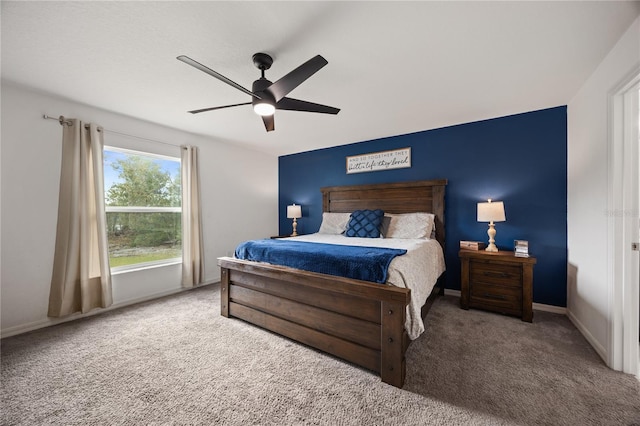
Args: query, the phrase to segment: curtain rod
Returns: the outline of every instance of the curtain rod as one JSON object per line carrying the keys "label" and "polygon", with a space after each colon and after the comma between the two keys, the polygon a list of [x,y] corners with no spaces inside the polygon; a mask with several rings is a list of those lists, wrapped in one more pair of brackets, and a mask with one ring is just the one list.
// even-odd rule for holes
{"label": "curtain rod", "polygon": [[[182,148],[178,145],[176,145],[143,137],[132,135],[125,133],[115,131],[101,128],[98,129],[104,131],[104,133],[115,134],[119,135],[138,139],[160,144],[166,145],[177,148]],[[63,116],[56,117],[50,116],[46,114],[43,114],[43,119],[47,119],[59,121],[60,125],[71,125],[72,121],[69,119],[67,119]]]}
{"label": "curtain rod", "polygon": [[62,116],[62,115],[57,118],[55,117],[49,116],[46,114],[44,114],[43,117],[45,119],[49,119],[59,121],[60,125],[64,125],[65,124],[70,125],[72,124],[70,120],[66,120],[64,116]]}

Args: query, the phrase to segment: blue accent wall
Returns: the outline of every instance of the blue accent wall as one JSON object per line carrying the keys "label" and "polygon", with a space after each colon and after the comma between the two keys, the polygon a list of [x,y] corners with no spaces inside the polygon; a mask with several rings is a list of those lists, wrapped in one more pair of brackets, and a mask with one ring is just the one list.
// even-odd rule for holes
{"label": "blue accent wall", "polygon": [[[460,240],[474,240],[486,242],[488,224],[476,222],[476,204],[489,198],[505,202],[506,222],[496,223],[496,245],[502,250],[512,250],[514,239],[529,240],[529,252],[538,259],[534,269],[533,302],[566,307],[567,227],[567,107],[552,108],[482,121],[283,156],[279,157],[279,234],[291,234],[291,219],[286,219],[286,206],[293,203],[302,205],[303,217],[298,220],[298,234],[317,232],[321,223],[322,211],[321,187],[448,178],[445,201],[447,288],[460,290],[460,265],[457,254]],[[411,147],[411,168],[351,174],[346,174],[346,156]]]}

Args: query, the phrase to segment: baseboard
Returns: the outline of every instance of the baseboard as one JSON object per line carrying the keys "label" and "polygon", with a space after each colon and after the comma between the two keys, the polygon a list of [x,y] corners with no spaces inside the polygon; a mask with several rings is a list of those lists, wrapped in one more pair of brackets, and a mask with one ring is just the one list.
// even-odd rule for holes
{"label": "baseboard", "polygon": [[[567,311],[565,307],[561,307],[557,306],[538,303],[533,303],[532,306],[533,310],[543,311],[560,314],[567,315]],[[460,298],[461,290],[445,289],[445,295],[455,296]]]}
{"label": "baseboard", "polygon": [[461,291],[460,290],[446,289],[444,290],[445,294],[446,295],[451,296],[460,297],[461,293]]}
{"label": "baseboard", "polygon": [[219,282],[220,281],[211,281],[192,288],[179,288],[156,293],[142,297],[123,301],[103,309],[96,309],[90,312],[83,314],[79,313],[70,315],[63,318],[48,318],[41,320],[6,328],[1,330],[0,338],[5,338],[47,327],[67,322],[100,314],[127,306],[145,302],[172,295]]}
{"label": "baseboard", "polygon": [[581,333],[602,359],[607,366],[608,364],[608,355],[606,350],[593,336],[589,331],[578,319],[570,310],[567,310],[567,316],[574,325]]}
{"label": "baseboard", "polygon": [[565,307],[561,307],[553,305],[550,305],[538,303],[533,303],[532,306],[533,310],[544,311],[558,314],[567,315],[567,310]]}

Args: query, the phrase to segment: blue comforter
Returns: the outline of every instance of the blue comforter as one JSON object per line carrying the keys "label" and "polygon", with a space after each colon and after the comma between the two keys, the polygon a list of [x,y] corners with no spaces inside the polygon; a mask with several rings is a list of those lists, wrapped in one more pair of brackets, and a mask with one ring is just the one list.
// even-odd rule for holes
{"label": "blue comforter", "polygon": [[278,265],[287,266],[303,270],[373,282],[383,284],[387,278],[388,266],[395,257],[406,253],[407,251],[403,249],[352,246],[273,239],[245,241],[236,248],[235,257],[239,259],[264,262]]}

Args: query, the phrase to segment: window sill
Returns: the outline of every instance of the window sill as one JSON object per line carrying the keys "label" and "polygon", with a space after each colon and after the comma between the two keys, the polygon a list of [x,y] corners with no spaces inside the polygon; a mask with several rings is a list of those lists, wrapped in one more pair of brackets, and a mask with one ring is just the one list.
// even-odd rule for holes
{"label": "window sill", "polygon": [[177,258],[175,259],[165,260],[154,262],[150,262],[142,264],[134,265],[130,265],[111,268],[111,275],[117,275],[131,272],[135,272],[169,266],[177,265],[182,263],[182,258]]}

